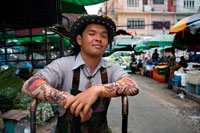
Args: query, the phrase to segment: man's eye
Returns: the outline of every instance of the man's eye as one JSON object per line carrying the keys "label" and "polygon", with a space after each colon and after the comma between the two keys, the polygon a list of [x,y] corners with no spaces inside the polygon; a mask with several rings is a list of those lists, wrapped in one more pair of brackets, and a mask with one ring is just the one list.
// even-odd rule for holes
{"label": "man's eye", "polygon": [[107,38],[107,35],[102,35],[103,38]]}
{"label": "man's eye", "polygon": [[89,35],[93,35],[92,36],[96,34],[92,33],[89,33]]}

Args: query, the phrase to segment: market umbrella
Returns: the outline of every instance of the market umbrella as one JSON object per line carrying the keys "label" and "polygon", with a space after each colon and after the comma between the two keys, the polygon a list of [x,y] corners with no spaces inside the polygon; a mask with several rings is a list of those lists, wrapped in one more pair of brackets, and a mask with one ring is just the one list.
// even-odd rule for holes
{"label": "market umbrella", "polygon": [[190,51],[199,51],[200,40],[199,37],[200,39],[200,20],[197,21],[189,25],[183,30],[179,32],[176,33],[173,43],[173,46],[177,48],[177,49],[186,50],[186,49]]}
{"label": "market umbrella", "polygon": [[149,39],[147,39],[147,42],[149,46],[154,46],[161,47],[168,46],[172,46],[172,45],[175,35],[171,34],[166,34],[168,35],[157,35]]}
{"label": "market umbrella", "polygon": [[199,47],[200,43],[200,34],[199,32],[195,34],[191,34],[187,28],[186,31],[182,32],[178,32],[175,36],[174,40],[172,45],[176,48],[181,50],[185,50],[188,49],[190,51],[199,51],[198,45]]}
{"label": "market umbrella", "polygon": [[170,32],[172,33],[176,33],[186,29],[186,27],[187,27],[194,23],[198,21],[200,21],[200,13],[198,14],[197,14],[190,16],[184,18],[177,22],[174,26],[170,28]]}
{"label": "market umbrella", "polygon": [[96,4],[101,3],[106,1],[108,0],[61,0],[62,8],[62,13],[70,13],[79,14],[86,13],[86,11],[84,7],[85,6],[93,5]]}
{"label": "market umbrella", "polygon": [[150,48],[150,45],[149,47],[145,41],[140,41],[134,48],[135,51],[137,52],[141,50],[146,50]]}

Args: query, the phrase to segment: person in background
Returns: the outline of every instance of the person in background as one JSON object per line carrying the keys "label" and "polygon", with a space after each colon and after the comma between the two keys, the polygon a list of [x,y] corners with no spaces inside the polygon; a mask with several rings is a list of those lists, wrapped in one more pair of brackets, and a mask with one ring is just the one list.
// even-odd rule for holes
{"label": "person in background", "polygon": [[116,63],[102,59],[102,57],[109,43],[113,42],[113,38],[116,29],[116,25],[110,17],[102,15],[82,15],[76,19],[67,32],[65,37],[69,39],[71,43],[73,52],[72,56],[64,57],[55,60],[48,65],[43,69],[39,71],[33,76],[25,82],[22,88],[22,92],[32,97],[54,103],[59,105],[59,116],[58,118],[56,132],[61,133],[81,133],[79,132],[88,133],[94,133],[98,132],[105,133],[110,132],[107,122],[107,109],[108,109],[111,97],[126,96],[133,96],[137,95],[139,91],[137,85],[127,72],[122,69],[118,63]]}
{"label": "person in background", "polygon": [[135,52],[133,51],[131,54],[131,60],[132,62],[136,62],[135,56]]}
{"label": "person in background", "polygon": [[152,61],[156,61],[157,63],[159,55],[157,51],[157,49],[155,49],[153,54],[152,55]]}
{"label": "person in background", "polygon": [[175,69],[176,70],[180,69],[181,67],[186,68],[187,68],[188,65],[183,55],[182,57],[181,55],[180,60],[178,64],[176,64]]}

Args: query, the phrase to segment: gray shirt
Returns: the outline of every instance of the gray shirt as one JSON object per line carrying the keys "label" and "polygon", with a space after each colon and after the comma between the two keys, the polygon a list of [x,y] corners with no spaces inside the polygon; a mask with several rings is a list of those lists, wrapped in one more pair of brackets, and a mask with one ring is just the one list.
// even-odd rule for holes
{"label": "gray shirt", "polygon": [[[120,79],[120,78],[128,75],[128,73],[122,69],[120,65],[118,63],[109,61],[102,59],[100,61],[98,65],[94,71],[92,75],[90,72],[90,69],[86,63],[84,61],[80,53],[76,56],[73,56],[63,57],[55,60],[44,68],[37,72],[44,76],[46,81],[54,88],[55,88],[59,90],[65,91],[70,93],[72,87],[73,71],[75,69],[79,67],[79,66],[83,66],[84,71],[87,76],[94,76],[92,80],[92,85],[102,84],[100,70],[101,67],[106,68],[107,72],[108,79],[108,83],[114,82]],[[86,85],[88,81],[87,77],[83,74],[83,70],[81,68],[80,70],[80,74],[79,89],[80,91],[84,91],[86,89]],[[60,107],[59,111],[61,116],[62,115],[63,115],[65,111],[64,111]]]}

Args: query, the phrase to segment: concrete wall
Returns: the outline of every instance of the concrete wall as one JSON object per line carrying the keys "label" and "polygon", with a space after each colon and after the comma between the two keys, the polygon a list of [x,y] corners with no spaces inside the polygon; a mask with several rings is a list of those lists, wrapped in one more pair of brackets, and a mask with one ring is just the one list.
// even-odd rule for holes
{"label": "concrete wall", "polygon": [[[134,18],[136,19],[141,18],[145,20],[145,24],[149,24],[150,23],[149,19],[150,21],[150,15],[147,13],[139,13],[141,14],[137,13],[127,13],[125,14],[119,14],[118,17],[118,21],[117,25],[122,25],[127,26],[127,20],[130,18]],[[127,27],[118,27],[125,30],[129,32],[130,31],[131,31],[135,30],[138,36],[141,35],[148,35],[152,34],[150,32],[150,26],[145,26],[145,29],[127,29]]]}
{"label": "concrete wall", "polygon": [[176,0],[176,3],[177,13],[197,13],[200,8],[200,0],[194,0],[194,8],[185,8],[184,5],[184,0]]}

